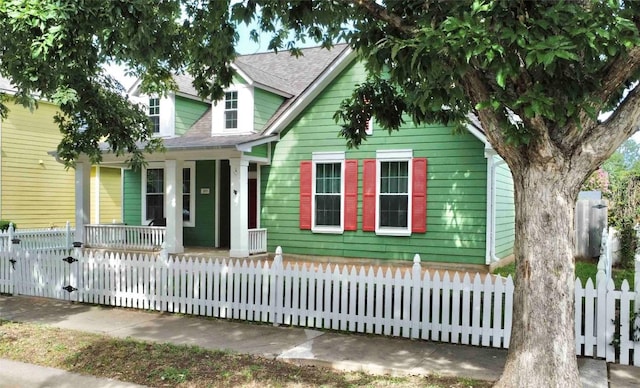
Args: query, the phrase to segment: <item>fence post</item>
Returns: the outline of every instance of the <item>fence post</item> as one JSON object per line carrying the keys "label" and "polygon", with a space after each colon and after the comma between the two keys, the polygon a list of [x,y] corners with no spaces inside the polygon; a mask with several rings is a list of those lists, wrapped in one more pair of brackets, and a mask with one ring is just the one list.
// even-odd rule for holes
{"label": "fence post", "polygon": [[13,246],[14,234],[15,230],[13,224],[14,223],[10,223],[8,229],[7,228],[8,236],[8,241],[7,239],[8,244],[8,248],[9,252],[12,252],[13,250]]}
{"label": "fence post", "polygon": [[66,235],[65,233],[66,241],[65,243],[66,249],[70,249],[72,247],[73,243],[71,233],[71,225],[69,221],[67,221],[66,224]]}
{"label": "fence post", "polygon": [[422,273],[421,264],[421,259],[418,253],[413,257],[412,276],[412,290],[411,313],[411,319],[412,325],[411,332],[411,338],[415,339],[419,338],[421,302],[420,304],[422,291],[421,282]]}
{"label": "fence post", "polygon": [[283,279],[282,247],[278,246],[275,252],[275,256],[271,268],[272,277],[271,275],[273,289],[271,293],[271,304],[273,319],[273,326],[279,326],[282,315],[282,289],[284,284]]}
{"label": "fence post", "polygon": [[609,243],[608,228],[605,227],[602,232],[600,251],[600,256],[598,265],[598,269],[600,269],[600,263],[603,262],[603,268],[608,279],[610,275],[608,262],[610,261],[609,252],[610,254]]}

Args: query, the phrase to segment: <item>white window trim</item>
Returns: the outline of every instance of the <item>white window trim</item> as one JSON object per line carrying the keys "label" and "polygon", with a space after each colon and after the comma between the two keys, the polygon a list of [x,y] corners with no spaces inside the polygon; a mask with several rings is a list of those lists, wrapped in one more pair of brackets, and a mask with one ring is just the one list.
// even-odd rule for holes
{"label": "white window trim", "polygon": [[[223,131],[228,132],[237,132],[239,128],[240,124],[240,92],[236,89],[230,89],[225,91],[225,96],[222,101],[223,107],[223,121],[222,125]],[[236,111],[236,126],[228,128],[226,126],[226,113],[229,111]],[[227,102],[226,97],[227,93],[236,93],[236,109],[226,109],[226,103]]]}
{"label": "white window trim", "polygon": [[147,108],[147,115],[149,115],[150,101],[151,98],[159,98],[159,132],[154,132],[152,136],[157,137],[167,138],[175,136],[175,93],[170,93],[166,96],[148,95],[140,95],[141,99],[145,98],[144,106]]}
{"label": "white window trim", "polygon": [[249,85],[241,83],[236,83],[229,86],[224,93],[235,91],[238,93],[238,105],[237,109],[238,115],[238,119],[237,128],[229,129],[225,129],[225,105],[224,98],[216,102],[212,102],[211,121],[211,134],[214,136],[218,135],[239,134],[249,134],[254,132],[254,88]]}
{"label": "white window trim", "polygon": [[367,136],[372,136],[374,131],[374,127],[373,122],[374,120],[373,115],[367,123],[367,125],[365,129],[365,132]]}
{"label": "white window trim", "polygon": [[[377,235],[396,236],[411,236],[412,226],[412,192],[413,170],[412,172],[413,150],[380,150],[376,152],[376,223],[375,230]],[[404,161],[408,162],[408,189],[407,227],[403,228],[397,227],[384,227],[380,226],[380,198],[381,162],[393,162],[395,161]]]}
{"label": "white window trim", "polygon": [[[183,164],[183,168],[190,168],[190,204],[189,208],[190,214],[190,220],[183,222],[183,227],[195,227],[195,220],[196,214],[195,210],[196,206],[195,179],[195,161],[185,161]],[[142,225],[147,225],[151,220],[146,218],[147,180],[147,169],[160,169],[164,170],[165,166],[164,162],[150,162],[147,166],[142,169],[141,186],[142,184],[142,196],[141,221]]]}
{"label": "white window trim", "polygon": [[[316,152],[312,153],[312,219],[312,233],[341,234],[344,232],[344,210],[345,194],[344,190],[345,170],[345,154],[344,150],[339,152]],[[340,163],[341,167],[340,194],[340,226],[316,226],[316,164]]]}

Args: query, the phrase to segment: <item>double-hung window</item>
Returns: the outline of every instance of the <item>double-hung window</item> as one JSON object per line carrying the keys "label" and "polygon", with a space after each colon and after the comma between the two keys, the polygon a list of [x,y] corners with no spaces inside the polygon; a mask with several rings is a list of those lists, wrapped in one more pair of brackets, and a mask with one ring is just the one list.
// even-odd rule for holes
{"label": "double-hung window", "polygon": [[390,160],[388,161],[380,161],[379,192],[379,229],[390,228],[401,230],[407,229],[409,224],[409,209],[410,205],[409,190],[409,166],[410,160]]}
{"label": "double-hung window", "polygon": [[160,133],[160,98],[149,98],[149,111],[148,115],[153,125],[153,133]]}
{"label": "double-hung window", "polygon": [[300,229],[309,230],[315,233],[340,233],[357,230],[358,188],[358,161],[354,159],[346,160],[344,151],[336,152],[314,152],[311,160],[301,161],[300,166]]}
{"label": "double-hung window", "polygon": [[146,170],[146,201],[145,212],[147,221],[164,218],[164,170],[160,168],[150,168]]}
{"label": "double-hung window", "polygon": [[225,122],[224,127],[226,129],[236,129],[238,126],[238,91],[229,91],[225,93],[225,105],[224,118]]}
{"label": "double-hung window", "polygon": [[409,236],[413,233],[426,233],[426,225],[427,158],[422,157],[414,158],[412,150],[378,150],[376,154],[376,159],[368,159],[363,161],[362,226],[362,231],[374,231],[379,235],[402,236]]}
{"label": "double-hung window", "polygon": [[[147,168],[144,177],[145,180],[143,184],[145,191],[143,198],[144,203],[143,206],[144,212],[143,221],[147,223],[153,220],[165,218],[164,208],[165,204],[165,189],[164,168]],[[184,226],[195,226],[195,201],[194,197],[195,177],[195,164],[192,162],[186,162],[182,173],[183,183],[183,203],[182,210]]]}
{"label": "double-hung window", "polygon": [[343,230],[344,195],[343,191],[344,185],[344,152],[321,152],[313,154],[313,184],[312,215],[313,219],[312,223],[314,232],[341,233]]}
{"label": "double-hung window", "polygon": [[412,178],[411,174],[412,168],[412,150],[399,150],[397,151],[378,151],[376,155],[377,166],[376,185],[377,198],[376,230],[377,234],[406,235],[411,234],[411,206]]}

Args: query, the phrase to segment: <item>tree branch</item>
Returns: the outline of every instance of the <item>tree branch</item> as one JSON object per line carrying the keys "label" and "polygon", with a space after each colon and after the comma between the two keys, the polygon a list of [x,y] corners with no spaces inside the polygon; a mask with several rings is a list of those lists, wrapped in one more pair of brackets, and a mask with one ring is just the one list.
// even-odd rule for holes
{"label": "tree branch", "polygon": [[602,101],[602,104],[606,104],[613,94],[621,88],[624,84],[633,74],[637,72],[640,65],[640,46],[635,46],[625,55],[620,55],[604,70],[604,74],[602,76],[602,89],[599,96]]}
{"label": "tree branch", "polygon": [[640,86],[637,86],[630,91],[625,99],[608,119],[601,123],[595,126],[585,134],[582,147],[576,151],[586,157],[592,159],[597,158],[599,165],[605,160],[628,138],[638,131],[640,120]]}
{"label": "tree branch", "polygon": [[399,16],[388,12],[387,8],[379,4],[374,0],[341,0],[341,1],[352,4],[357,7],[363,10],[375,19],[386,22],[387,23],[394,28],[408,35],[412,35],[414,31],[412,26],[405,25],[402,18]]}

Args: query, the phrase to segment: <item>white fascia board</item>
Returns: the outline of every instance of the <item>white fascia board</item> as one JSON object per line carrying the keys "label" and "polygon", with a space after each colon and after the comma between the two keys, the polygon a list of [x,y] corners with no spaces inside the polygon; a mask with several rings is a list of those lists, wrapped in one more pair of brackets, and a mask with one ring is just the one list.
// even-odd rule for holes
{"label": "white fascia board", "polygon": [[278,134],[275,135],[267,136],[249,142],[243,143],[236,145],[236,149],[239,151],[246,152],[251,152],[252,148],[255,146],[257,146],[274,141],[278,141],[280,138]]}
{"label": "white fascia board", "polygon": [[139,76],[136,80],[127,91],[127,94],[138,96],[140,93],[140,88],[139,90],[142,80],[141,76],[140,78]]}
{"label": "white fascia board", "polygon": [[243,71],[236,65],[233,63],[232,62],[231,66],[239,76],[240,76],[246,81],[248,85],[253,86],[254,84],[254,80],[252,79]]}
{"label": "white fascia board", "polygon": [[356,56],[355,52],[348,47],[338,58],[333,64],[326,69],[307,90],[305,90],[291,106],[273,123],[269,127],[263,134],[270,135],[283,129],[295,119],[320,93],[331,82],[337,77],[339,73],[347,67]]}
{"label": "white fascia board", "polygon": [[485,144],[485,148],[492,148],[485,134],[480,131],[476,126],[470,123],[469,122],[466,126],[467,131],[469,132],[482,142]]}

